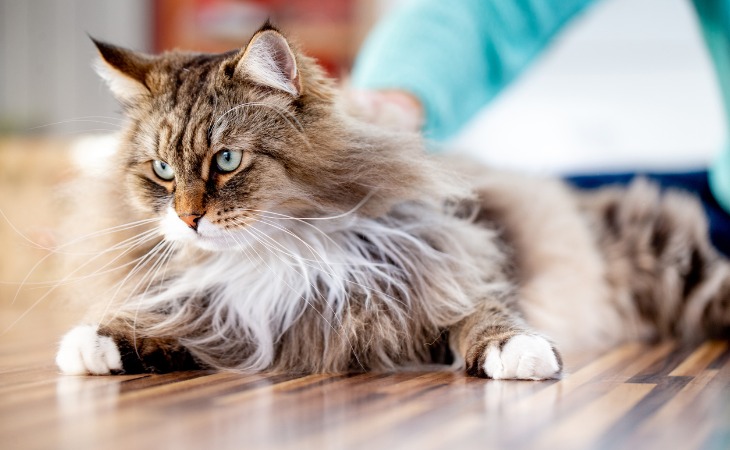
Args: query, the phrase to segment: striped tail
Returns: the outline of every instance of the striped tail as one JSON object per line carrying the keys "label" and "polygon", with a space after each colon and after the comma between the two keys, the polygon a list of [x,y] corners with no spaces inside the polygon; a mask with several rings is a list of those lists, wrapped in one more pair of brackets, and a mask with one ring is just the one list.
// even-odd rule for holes
{"label": "striped tail", "polygon": [[730,263],[714,249],[709,241],[707,222],[699,201],[684,192],[670,190],[662,192],[657,186],[643,179],[638,179],[627,188],[608,188],[582,194],[582,206],[588,218],[598,230],[598,240],[607,260],[608,277],[617,305],[620,298],[629,298],[633,310],[628,312],[638,315],[641,320],[654,326],[659,337],[694,341],[703,338],[730,338]]}

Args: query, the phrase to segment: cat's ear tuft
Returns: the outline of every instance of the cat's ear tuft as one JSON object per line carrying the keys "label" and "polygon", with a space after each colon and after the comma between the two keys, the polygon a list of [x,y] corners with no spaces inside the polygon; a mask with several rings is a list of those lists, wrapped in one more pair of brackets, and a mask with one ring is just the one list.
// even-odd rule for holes
{"label": "cat's ear tuft", "polygon": [[96,70],[107,83],[113,94],[122,102],[131,102],[137,97],[150,95],[150,90],[146,82],[147,76],[152,66],[153,57],[91,38],[99,53],[100,57],[96,66]]}
{"label": "cat's ear tuft", "polygon": [[295,97],[301,95],[301,83],[295,55],[285,37],[268,22],[254,35],[244,51],[242,56],[236,67],[236,73],[242,74],[253,82],[286,92]]}

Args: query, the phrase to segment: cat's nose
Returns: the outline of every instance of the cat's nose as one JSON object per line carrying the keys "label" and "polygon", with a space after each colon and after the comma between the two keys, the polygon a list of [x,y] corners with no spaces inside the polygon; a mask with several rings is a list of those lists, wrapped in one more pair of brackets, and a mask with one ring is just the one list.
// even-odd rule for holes
{"label": "cat's nose", "polygon": [[179,218],[184,222],[192,229],[197,231],[198,223],[203,214],[191,213],[185,214],[178,214]]}

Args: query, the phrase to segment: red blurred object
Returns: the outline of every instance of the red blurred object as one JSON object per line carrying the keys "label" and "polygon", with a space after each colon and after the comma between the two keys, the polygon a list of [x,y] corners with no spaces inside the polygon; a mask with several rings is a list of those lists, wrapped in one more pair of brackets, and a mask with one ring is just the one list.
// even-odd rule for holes
{"label": "red blurred object", "polygon": [[245,45],[252,33],[256,31],[266,19],[271,19],[273,23],[299,44],[307,54],[316,58],[334,77],[343,74],[350,66],[364,34],[371,21],[370,12],[372,1],[357,0],[154,0],[154,48],[159,51],[177,48],[213,52],[225,51]]}

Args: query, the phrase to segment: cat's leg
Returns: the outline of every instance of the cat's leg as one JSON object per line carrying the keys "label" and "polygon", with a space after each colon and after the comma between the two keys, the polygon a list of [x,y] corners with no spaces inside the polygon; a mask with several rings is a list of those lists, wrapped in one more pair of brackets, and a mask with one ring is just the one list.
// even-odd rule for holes
{"label": "cat's leg", "polygon": [[85,325],[75,327],[62,338],[56,358],[56,363],[62,373],[78,375],[84,374],[105,375],[109,374],[154,373],[162,373],[180,370],[190,370],[200,368],[189,352],[174,339],[156,338],[143,335],[134,331],[126,322],[118,321],[103,326]]}
{"label": "cat's leg", "polygon": [[562,363],[559,353],[545,337],[531,330],[518,315],[507,306],[497,300],[482,302],[475,312],[455,326],[452,330],[451,346],[465,361],[467,373],[471,375],[496,379],[514,379],[541,380],[559,377],[562,369]]}

